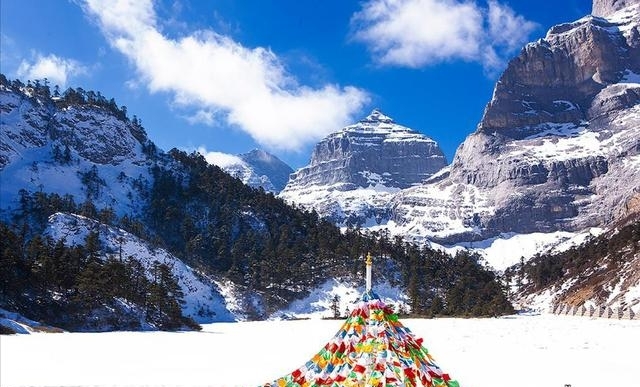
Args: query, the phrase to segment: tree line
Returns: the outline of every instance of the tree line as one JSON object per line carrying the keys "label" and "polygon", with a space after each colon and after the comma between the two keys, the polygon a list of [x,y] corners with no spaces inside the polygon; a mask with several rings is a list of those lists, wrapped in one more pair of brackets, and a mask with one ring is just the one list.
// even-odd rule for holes
{"label": "tree line", "polygon": [[98,91],[86,90],[80,87],[74,88],[70,87],[62,91],[58,85],[53,85],[53,91],[47,78],[41,79],[37,79],[33,81],[29,80],[26,84],[18,79],[13,80],[9,80],[4,74],[0,74],[0,84],[15,91],[26,90],[32,98],[39,98],[44,101],[52,101],[59,107],[90,105],[102,107],[111,112],[114,116],[123,121],[131,122],[137,126],[141,126],[142,122],[135,114],[132,119],[129,119],[126,105],[118,106],[114,98],[108,99]]}

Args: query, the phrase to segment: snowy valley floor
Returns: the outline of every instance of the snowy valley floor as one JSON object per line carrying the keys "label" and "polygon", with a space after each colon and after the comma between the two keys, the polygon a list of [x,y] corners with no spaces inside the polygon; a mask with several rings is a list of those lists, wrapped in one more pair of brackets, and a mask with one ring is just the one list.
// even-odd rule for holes
{"label": "snowy valley floor", "polygon": [[[0,386],[183,386],[246,387],[258,386],[289,372],[311,358],[334,334],[342,324],[341,320],[282,321],[208,324],[201,332],[168,333],[164,332],[59,333],[0,336]],[[532,316],[513,316],[496,319],[403,319],[403,323],[425,341],[425,345],[441,367],[465,387],[564,387],[567,383],[574,387],[592,387],[608,385],[636,386],[640,372],[635,353],[640,345],[640,320],[630,321],[547,315]]]}

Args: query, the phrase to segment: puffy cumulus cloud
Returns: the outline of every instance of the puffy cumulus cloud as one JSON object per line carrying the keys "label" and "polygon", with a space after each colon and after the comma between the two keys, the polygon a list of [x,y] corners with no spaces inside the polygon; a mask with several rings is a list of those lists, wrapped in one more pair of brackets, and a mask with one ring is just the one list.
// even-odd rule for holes
{"label": "puffy cumulus cloud", "polygon": [[478,40],[482,35],[482,14],[475,5],[468,3],[458,3],[447,0],[373,0],[364,4],[362,9],[351,18],[354,29],[354,38],[367,44],[374,55],[374,60],[382,64],[418,67],[456,57],[471,59],[478,55]]}
{"label": "puffy cumulus cloud", "polygon": [[190,119],[206,123],[215,116],[245,131],[261,144],[276,149],[295,150],[319,138],[351,121],[353,117],[369,100],[368,94],[359,88],[328,85],[318,88],[312,88],[299,85],[294,77],[287,73],[278,57],[271,51],[262,47],[247,48],[227,37],[210,30],[199,31],[174,40],[162,34],[150,0],[122,0],[106,2],[99,0],[87,0],[84,7],[89,14],[97,17],[100,27],[112,46],[127,56],[135,66],[140,76],[151,92],[172,92],[176,106],[199,111]]}
{"label": "puffy cumulus cloud", "polygon": [[239,165],[243,166],[247,164],[240,157],[233,155],[225,153],[212,151],[208,151],[203,147],[199,147],[197,151],[203,156],[204,156],[208,163],[219,166],[221,168],[225,168],[231,166]]}
{"label": "puffy cumulus cloud", "polygon": [[516,48],[524,44],[536,25],[515,13],[512,9],[493,0],[488,1],[488,10],[471,1],[447,0],[369,0],[363,4],[362,9],[353,15],[351,21],[353,39],[367,45],[376,63],[383,65],[417,68],[450,60],[460,59],[479,62],[488,70],[493,70],[504,62],[502,55],[510,54]]}
{"label": "puffy cumulus cloud", "polygon": [[52,84],[56,84],[62,87],[66,87],[69,78],[86,73],[87,69],[77,61],[72,59],[62,58],[52,54],[45,56],[34,52],[34,58],[32,61],[22,60],[17,70],[17,76],[20,78],[34,80],[47,78]]}

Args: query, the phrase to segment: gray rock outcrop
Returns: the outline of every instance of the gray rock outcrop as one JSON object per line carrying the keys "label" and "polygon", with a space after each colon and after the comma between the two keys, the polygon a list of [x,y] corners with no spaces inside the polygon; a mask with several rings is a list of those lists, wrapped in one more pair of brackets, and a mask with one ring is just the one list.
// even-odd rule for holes
{"label": "gray rock outcrop", "polygon": [[[488,133],[497,132],[515,139],[532,136],[542,123],[578,123],[591,117],[588,110],[597,94],[609,85],[620,82],[628,69],[638,74],[640,67],[640,35],[638,31],[637,12],[634,17],[623,20],[610,21],[606,19],[587,17],[575,22],[558,25],[550,29],[545,38],[527,45],[518,56],[512,60],[496,85],[493,97],[487,106],[482,120],[479,125],[479,130]],[[634,104],[631,100],[627,107]]]}

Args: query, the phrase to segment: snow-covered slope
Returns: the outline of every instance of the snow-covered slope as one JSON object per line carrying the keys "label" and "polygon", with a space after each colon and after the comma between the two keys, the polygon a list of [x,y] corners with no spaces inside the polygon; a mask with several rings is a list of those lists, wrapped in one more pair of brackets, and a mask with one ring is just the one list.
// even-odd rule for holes
{"label": "snow-covered slope", "polygon": [[316,145],[309,165],[292,174],[289,182],[279,197],[309,209],[314,209],[323,217],[328,218],[341,225],[369,226],[386,222],[389,217],[389,203],[394,194],[402,189],[419,184],[437,172],[446,165],[445,157],[436,142],[422,134],[398,124],[378,110],[374,110],[371,114],[359,122],[331,134]]}
{"label": "snow-covered slope", "polygon": [[156,147],[148,141],[142,128],[126,120],[120,119],[103,107],[92,105],[75,105],[59,108],[50,102],[33,97],[26,93],[16,93],[0,85],[0,170],[2,177],[0,188],[0,212],[9,213],[19,207],[20,191],[37,192],[46,188],[46,192],[73,196],[77,205],[88,199],[98,208],[112,208],[118,216],[136,214],[141,210],[140,188],[150,183],[149,168],[153,163],[148,151]]}
{"label": "snow-covered slope", "polygon": [[275,156],[263,150],[255,149],[247,153],[236,155],[232,155],[219,152],[209,152],[203,154],[208,162],[218,166],[231,175],[239,179],[245,184],[255,188],[262,188],[267,192],[278,193],[284,188],[293,169]]}
{"label": "snow-covered slope", "polygon": [[148,279],[154,279],[151,269],[155,261],[169,266],[184,294],[183,314],[194,319],[196,322],[203,323],[218,321],[237,321],[237,311],[228,309],[224,298],[221,294],[225,290],[219,288],[212,279],[202,275],[162,248],[152,248],[148,243],[133,235],[121,229],[110,227],[79,215],[56,213],[50,217],[45,234],[56,240],[62,240],[68,246],[83,245],[90,232],[98,232],[101,248],[104,253],[101,257],[105,259],[110,256],[122,259],[132,257],[141,263],[145,269]]}
{"label": "snow-covered slope", "polygon": [[554,254],[535,257],[529,262],[509,269],[505,272],[505,277],[511,284],[514,300],[520,304],[538,310],[545,311],[562,309],[566,313],[570,311],[589,310],[599,311],[607,308],[623,314],[630,310],[636,314],[640,314],[640,223],[636,222],[616,229],[607,231],[596,237],[585,238],[585,242],[563,252],[556,250]]}
{"label": "snow-covered slope", "polygon": [[593,228],[585,231],[576,233],[559,231],[554,233],[510,234],[502,234],[496,237],[481,241],[467,242],[446,246],[431,243],[431,247],[440,249],[452,255],[461,250],[467,250],[479,254],[492,269],[501,272],[510,267],[528,261],[536,254],[545,254],[562,252],[581,244],[588,238],[602,234],[603,229]]}

